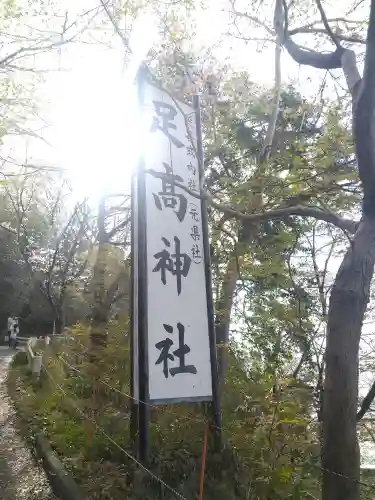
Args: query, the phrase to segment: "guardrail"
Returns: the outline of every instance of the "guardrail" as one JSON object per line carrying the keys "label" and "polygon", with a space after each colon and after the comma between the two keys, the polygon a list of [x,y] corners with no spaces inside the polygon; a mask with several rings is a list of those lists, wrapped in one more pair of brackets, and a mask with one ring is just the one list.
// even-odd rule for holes
{"label": "guardrail", "polygon": [[22,344],[27,343],[30,339],[30,337],[17,337],[17,343],[21,343]]}
{"label": "guardrail", "polygon": [[[17,340],[26,343],[25,349],[27,356],[28,362],[28,366],[31,374],[39,379],[42,367],[42,355],[37,355],[33,350],[35,346],[39,339],[35,337],[28,338],[24,337],[18,337]],[[43,339],[46,346],[50,344],[52,340],[54,341],[67,339],[65,335],[54,335],[52,336],[45,336]]]}
{"label": "guardrail", "polygon": [[26,352],[28,361],[28,365],[29,369],[31,372],[31,374],[37,378],[39,379],[42,366],[42,356],[40,355],[36,355],[33,350],[33,348],[37,342],[37,338],[31,338],[27,340],[26,348]]}

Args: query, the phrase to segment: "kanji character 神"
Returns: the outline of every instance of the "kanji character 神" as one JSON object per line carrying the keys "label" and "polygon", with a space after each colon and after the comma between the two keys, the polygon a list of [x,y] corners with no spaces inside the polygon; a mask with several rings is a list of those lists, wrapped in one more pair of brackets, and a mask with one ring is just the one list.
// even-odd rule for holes
{"label": "kanji character \u795e", "polygon": [[[170,272],[174,276],[176,276],[177,288],[178,296],[181,292],[182,277],[187,277],[191,264],[191,258],[186,254],[181,253],[179,237],[174,236],[175,252],[171,253],[166,249],[154,254],[154,257],[160,260],[154,268],[152,272],[161,272],[161,280],[164,285],[166,284],[166,271]],[[162,236],[162,240],[166,247],[170,248],[171,244],[170,241],[166,238]]]}

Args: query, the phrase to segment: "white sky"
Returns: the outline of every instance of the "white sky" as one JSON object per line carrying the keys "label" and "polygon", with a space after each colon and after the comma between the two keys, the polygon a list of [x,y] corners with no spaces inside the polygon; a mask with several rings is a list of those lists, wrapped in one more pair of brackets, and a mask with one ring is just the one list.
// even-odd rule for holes
{"label": "white sky", "polygon": [[[124,65],[122,43],[118,38],[116,49],[109,50],[99,46],[87,45],[72,45],[64,47],[61,53],[60,62],[61,68],[69,68],[69,71],[55,72],[47,75],[45,84],[40,93],[42,117],[50,124],[43,134],[52,146],[52,149],[41,149],[41,145],[34,145],[35,153],[46,156],[62,168],[68,170],[79,195],[97,196],[104,188],[118,191],[123,185],[128,187],[130,170],[136,163],[139,141],[134,123],[136,116],[136,96],[130,82],[134,71]],[[234,42],[235,50],[229,51],[229,40],[224,41],[220,49],[224,57],[230,55],[232,64],[238,58],[238,68],[245,67],[257,83],[272,85],[273,77],[273,49],[261,53],[248,49],[247,58],[243,60],[243,42]],[[228,29],[228,17],[222,10],[222,5],[218,2],[199,16],[197,30],[197,39],[203,44],[208,46],[216,43]],[[153,22],[142,18],[139,23],[139,29],[134,31],[135,39],[134,47],[142,54],[135,57],[138,62],[146,50],[153,47]],[[298,68],[285,53],[283,67],[286,82],[292,76],[298,76]]]}
{"label": "white sky", "polygon": [[[135,69],[125,67],[122,43],[119,37],[114,37],[114,48],[110,50],[98,45],[70,44],[62,47],[59,63],[63,71],[49,73],[39,93],[41,117],[48,123],[42,134],[53,147],[48,148],[35,141],[29,143],[28,154],[37,157],[46,163],[50,162],[67,171],[72,178],[78,196],[97,196],[104,189],[119,191],[123,185],[128,187],[130,169],[134,168],[140,143],[135,124],[137,117],[135,92],[130,83]],[[247,45],[242,41],[226,37],[232,23],[228,13],[228,0],[207,0],[209,7],[198,11],[197,18],[195,45],[209,47],[221,44],[214,54],[223,59],[228,58],[232,67],[247,70],[254,82],[269,86],[273,85],[273,44],[266,49],[256,50],[255,44]],[[282,58],[282,80],[284,84],[298,80],[298,89],[304,93],[312,95],[324,73],[305,67],[301,68],[283,51]],[[150,18],[141,18],[133,32],[136,65],[149,48],[155,48],[155,25]],[[59,7],[63,13],[66,7],[74,17],[73,9],[85,10],[99,5],[99,0],[81,0],[77,4],[71,0],[61,0]],[[251,36],[264,36],[264,32],[251,28]],[[241,9],[244,5],[238,0],[237,8]],[[56,68],[57,56],[51,56]],[[343,5],[350,0],[342,0]],[[330,15],[336,13],[331,8]]]}

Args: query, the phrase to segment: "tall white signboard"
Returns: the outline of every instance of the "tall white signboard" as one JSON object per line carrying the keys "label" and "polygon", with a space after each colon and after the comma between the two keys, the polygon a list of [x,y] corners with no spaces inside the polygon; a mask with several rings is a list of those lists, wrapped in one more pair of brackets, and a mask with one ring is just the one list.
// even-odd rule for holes
{"label": "tall white signboard", "polygon": [[163,404],[184,401],[205,401],[212,399],[212,384],[207,296],[204,255],[201,200],[175,184],[185,186],[190,192],[198,194],[200,177],[197,150],[196,114],[194,108],[175,100],[163,90],[148,83],[143,83],[142,102],[144,116],[150,118],[151,124],[144,146],[143,165],[145,173],[146,273],[147,348],[148,394],[150,402]]}

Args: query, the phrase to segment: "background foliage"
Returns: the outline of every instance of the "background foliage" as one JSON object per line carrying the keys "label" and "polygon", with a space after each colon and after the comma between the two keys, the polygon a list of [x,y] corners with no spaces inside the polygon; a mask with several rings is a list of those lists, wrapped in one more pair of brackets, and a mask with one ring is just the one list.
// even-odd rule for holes
{"label": "background foliage", "polygon": [[[216,320],[219,344],[229,342],[228,352],[218,350],[223,381],[222,413],[225,450],[219,455],[209,453],[204,498],[279,499],[319,498],[321,485],[320,455],[325,342],[329,299],[335,273],[351,237],[345,229],[310,215],[303,208],[359,220],[361,196],[348,99],[336,70],[313,74],[310,91],[303,93],[298,82],[285,79],[271,87],[252,82],[252,75],[227,58],[237,50],[267,50],[278,43],[272,23],[274,2],[225,3],[225,10],[231,13],[219,47],[201,47],[195,39],[199,18],[207,5],[199,2],[117,2],[108,12],[102,2],[85,11],[64,12],[59,4],[41,1],[24,6],[16,2],[5,2],[0,11],[0,23],[4,30],[0,54],[0,154],[2,179],[0,185],[0,323],[4,331],[9,314],[21,317],[21,335],[48,334],[55,328],[67,341],[44,352],[44,363],[52,378],[44,377],[40,387],[33,386],[17,356],[8,383],[22,421],[35,430],[44,430],[61,456],[92,498],[175,498],[166,488],[137,472],[134,464],[90,422],[91,418],[128,453],[134,454],[130,440],[129,359],[130,247],[130,192],[105,193],[98,202],[77,196],[65,174],[52,165],[10,154],[13,138],[41,140],[34,126],[38,119],[38,88],[45,75],[37,70],[44,64],[55,68],[56,59],[51,56],[62,44],[79,43],[114,46],[117,26],[121,27],[122,41],[126,45],[140,13],[152,13],[157,25],[157,41],[146,57],[148,68],[182,99],[199,90],[202,100],[205,164],[205,189],[216,203],[228,205],[238,212],[252,214],[298,206],[302,215],[289,214],[250,222],[209,206],[209,221]],[[188,499],[197,497],[205,417],[202,406],[180,406],[151,409],[152,472]],[[301,42],[324,51],[328,44],[321,22],[304,27],[305,20],[318,14],[315,1],[292,2],[289,8],[289,28]],[[360,22],[335,19],[331,22],[344,43],[354,43],[357,56],[363,55],[366,19],[359,2],[346,9]],[[360,405],[374,377],[374,348],[372,336],[372,301],[363,328],[360,360],[361,380]],[[365,461],[373,460],[374,424],[372,407],[358,426]],[[274,132],[268,144],[269,132],[275,109]],[[362,487],[363,498],[369,498],[369,488]],[[372,475],[367,472],[364,481],[370,484]],[[82,419],[76,407],[90,419]]]}

